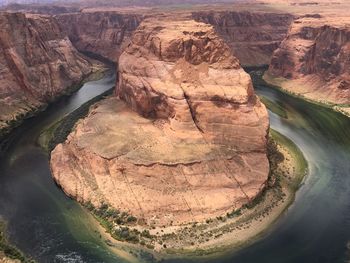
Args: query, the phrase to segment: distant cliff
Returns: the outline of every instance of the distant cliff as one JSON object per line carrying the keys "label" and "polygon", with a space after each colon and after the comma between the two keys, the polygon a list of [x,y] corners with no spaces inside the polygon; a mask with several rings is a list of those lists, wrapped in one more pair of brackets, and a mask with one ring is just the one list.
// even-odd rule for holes
{"label": "distant cliff", "polygon": [[278,49],[274,52],[269,69],[265,77],[265,79],[291,91],[311,99],[327,103],[342,104],[350,104],[350,20],[341,19],[339,20],[329,18],[315,17],[303,17],[296,20],[291,27],[286,38],[283,41]]}
{"label": "distant cliff", "polygon": [[143,15],[133,14],[124,14],[116,12],[94,12],[90,13],[79,13],[67,14],[56,16],[63,30],[65,30],[72,42],[79,51],[88,52],[99,55],[116,63],[120,55],[125,44],[130,37],[132,33],[137,27],[143,19]]}
{"label": "distant cliff", "polygon": [[232,50],[235,56],[239,59],[241,64],[247,66],[254,66],[258,65],[269,64],[272,54],[286,36],[289,26],[292,22],[293,16],[289,14],[269,13],[238,11],[228,11],[224,12],[220,11],[208,11],[206,12],[194,12],[192,15],[195,20],[208,23],[214,26],[217,32],[226,42]]}
{"label": "distant cliff", "polygon": [[1,133],[4,133],[29,114],[37,110],[64,93],[73,85],[78,83],[81,79],[91,71],[91,66],[89,62],[77,52],[66,35],[62,32],[56,20],[51,17],[43,16],[26,15],[18,13],[0,13],[0,70],[1,74],[0,83],[0,127]]}
{"label": "distant cliff", "polygon": [[[214,26],[216,31],[226,42],[233,51],[234,55],[239,58],[242,65],[256,65],[269,64],[273,52],[284,38],[293,19],[292,15],[287,14],[269,13],[254,13],[243,11],[236,12],[232,11],[225,12],[219,11],[200,11],[186,14],[188,17],[192,17],[197,21],[208,23]],[[65,31],[66,30],[71,40],[78,50],[91,52],[100,55],[113,61],[117,61],[124,47],[127,43],[132,33],[146,16],[135,13],[124,13],[116,11],[109,12],[93,12],[57,15],[57,18]]]}

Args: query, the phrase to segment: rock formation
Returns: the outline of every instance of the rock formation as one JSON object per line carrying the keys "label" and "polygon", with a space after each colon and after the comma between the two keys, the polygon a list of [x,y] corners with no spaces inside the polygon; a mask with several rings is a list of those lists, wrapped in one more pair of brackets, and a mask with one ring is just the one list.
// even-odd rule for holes
{"label": "rock formation", "polygon": [[255,95],[249,75],[244,72],[226,44],[216,35],[212,26],[192,20],[178,20],[174,18],[157,17],[143,21],[133,35],[131,42],[121,56],[119,62],[119,79],[116,95],[98,103],[92,107],[88,116],[79,122],[66,141],[55,148],[51,156],[52,173],[56,181],[68,195],[82,202],[91,201],[96,207],[104,203],[135,216],[148,224],[165,225],[187,223],[223,215],[251,201],[261,192],[268,177],[269,167],[266,155],[266,139],[269,125],[267,110]]}
{"label": "rock formation", "polygon": [[90,63],[75,50],[67,36],[63,34],[55,20],[50,17],[42,16],[26,15],[18,13],[0,13],[0,70],[1,74],[0,83],[0,129],[3,132],[13,126],[13,124],[22,119],[29,113],[35,111],[66,92],[68,88],[80,81],[84,75],[88,74],[91,70]]}
{"label": "rock formation", "polygon": [[195,12],[192,14],[195,20],[204,22],[213,25],[218,34],[222,37],[232,50],[233,54],[239,59],[242,65],[253,66],[269,64],[273,53],[278,47],[287,34],[290,25],[293,19],[292,15],[284,13],[270,13],[239,11],[207,11],[205,12]]}
{"label": "rock formation", "polygon": [[77,13],[60,15],[56,17],[61,25],[62,29],[66,31],[70,39],[79,51],[94,53],[115,62],[117,61],[125,44],[130,37],[132,33],[137,27],[143,18],[142,15],[117,12],[87,12],[85,13]]}
{"label": "rock formation", "polygon": [[341,104],[350,104],[350,22],[349,18],[326,18],[319,16],[305,16],[296,20],[291,27],[286,38],[281,44],[278,50],[274,53],[267,75],[265,76],[266,80],[281,86],[286,89],[295,93],[300,94],[310,99],[328,103]]}
{"label": "rock formation", "polygon": [[[214,26],[217,33],[222,37],[232,50],[235,56],[240,60],[241,64],[248,66],[255,65],[269,64],[273,52],[284,38],[292,21],[293,16],[288,14],[252,12],[240,11],[229,11],[225,12],[221,11],[197,11],[190,14],[196,21],[208,23]],[[113,11],[107,12],[90,10],[92,11],[72,14],[65,14],[56,16],[65,31],[66,30],[71,40],[78,50],[98,54],[115,62],[117,61],[123,49],[127,44],[133,31],[134,31],[146,15],[141,15],[142,11],[137,13],[118,11]]]}

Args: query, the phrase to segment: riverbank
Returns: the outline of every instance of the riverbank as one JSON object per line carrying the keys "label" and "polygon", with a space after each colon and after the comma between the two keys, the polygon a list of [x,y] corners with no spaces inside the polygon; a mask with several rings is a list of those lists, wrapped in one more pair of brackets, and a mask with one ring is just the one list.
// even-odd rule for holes
{"label": "riverbank", "polygon": [[[265,73],[261,75],[261,84],[270,86],[279,90],[291,96],[302,99],[315,104],[325,107],[329,108],[346,116],[350,118],[350,104],[336,104],[328,101],[324,99],[318,99],[318,93],[307,92],[303,91],[303,86],[307,85],[307,84],[299,82],[296,80],[289,80],[284,78],[278,77],[274,77],[269,74],[265,70]],[[295,87],[300,87],[296,92]]]}
{"label": "riverbank", "polygon": [[[6,224],[7,224],[5,219],[1,219],[1,214],[0,217],[0,263],[7,262],[5,263],[20,262],[31,263],[36,261],[27,258],[22,252],[8,241],[6,237]],[[60,105],[60,101],[63,101],[67,98],[62,98],[69,96],[78,90],[87,82],[101,79],[108,73],[109,68],[98,65],[93,69],[93,73],[90,74],[77,85],[70,88],[70,93],[64,95],[60,97],[62,100],[57,99],[57,101],[53,102],[52,106],[56,105]],[[17,134],[20,133],[20,129],[15,129],[9,136],[5,136],[5,139],[0,142],[0,154],[7,154],[8,147],[18,138]],[[99,99],[105,95],[110,93],[112,89],[98,96],[93,99],[92,103]],[[38,111],[35,115],[39,115],[35,118],[40,118],[47,113],[44,112],[47,108],[42,109],[43,113]],[[82,112],[86,108],[84,103],[80,110]],[[62,138],[58,135],[54,134],[55,138]],[[68,125],[70,124],[66,122],[65,123],[63,118],[63,124]],[[25,127],[27,122],[32,120],[27,120],[24,124]],[[22,119],[21,123],[24,121]]]}
{"label": "riverbank", "polygon": [[28,108],[22,113],[14,117],[14,119],[5,126],[0,128],[0,142],[6,140],[6,136],[15,128],[21,125],[24,120],[31,118],[46,110],[49,105],[62,98],[69,96],[81,88],[86,82],[99,79],[103,77],[103,75],[109,68],[105,67],[102,63],[94,63],[91,68],[91,72],[87,75],[82,77],[80,81],[72,85],[54,99],[45,104],[41,105],[38,107]]}
{"label": "riverbank", "polygon": [[4,222],[0,220],[0,263],[35,263],[35,261],[24,256],[25,255],[21,252],[15,247],[9,244],[5,234],[6,226]]}
{"label": "riverbank", "polygon": [[39,144],[48,154],[52,151],[57,144],[64,142],[78,120],[85,117],[88,114],[90,106],[102,99],[112,94],[114,88],[106,91],[90,100],[82,105],[71,113],[58,120],[43,130],[38,139]]}
{"label": "riverbank", "polygon": [[142,250],[153,255],[157,259],[170,258],[179,256],[184,257],[195,258],[204,256],[208,258],[220,256],[228,251],[236,250],[253,242],[264,234],[269,228],[289,206],[295,198],[295,194],[307,172],[307,163],[302,153],[294,143],[276,131],[271,129],[269,143],[269,156],[271,171],[265,190],[254,201],[240,209],[219,217],[206,220],[206,222],[197,222],[187,225],[151,228],[146,228],[140,225],[124,223],[119,225],[113,223],[115,211],[107,207],[93,208],[90,203],[84,205],[94,216],[97,224],[105,230],[101,234],[111,248],[116,248],[118,252],[121,245],[126,252],[128,245],[134,252],[133,257],[142,255]]}

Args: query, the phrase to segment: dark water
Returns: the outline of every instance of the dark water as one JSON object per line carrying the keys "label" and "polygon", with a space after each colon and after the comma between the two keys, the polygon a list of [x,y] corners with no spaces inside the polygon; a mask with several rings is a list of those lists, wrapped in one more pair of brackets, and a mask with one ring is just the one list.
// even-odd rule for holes
{"label": "dark water", "polygon": [[282,106],[288,114],[288,119],[284,119],[270,112],[271,127],[288,137],[302,150],[309,164],[309,175],[298,193],[294,203],[264,238],[250,246],[220,261],[224,262],[255,263],[253,262],[266,263],[282,262],[289,263],[327,263],[345,262],[349,261],[347,245],[350,240],[350,118],[321,107],[294,98],[265,86],[256,86],[257,93]]}
{"label": "dark water", "polygon": [[[217,258],[211,262],[265,263],[284,262],[307,263],[345,262],[348,258],[347,244],[350,240],[350,119],[326,109],[294,98],[264,86],[257,86],[257,92],[284,108],[288,115],[288,120],[270,112],[272,127],[291,139],[300,147],[309,163],[310,174],[297,194],[296,201],[274,226],[257,242],[235,253],[229,253],[224,257]],[[69,199],[56,187],[51,178],[47,156],[35,143],[42,129],[67,113],[72,111],[88,100],[113,86],[115,76],[109,76],[100,81],[88,83],[76,94],[53,105],[43,114],[26,122],[13,135],[13,143],[0,162],[0,215],[9,222],[9,232],[11,240],[27,254],[41,262],[124,262],[119,258],[113,256],[87,219],[87,214],[73,201]],[[188,262],[188,260],[178,259],[168,262]]]}
{"label": "dark water", "polygon": [[113,73],[109,73],[103,79],[87,83],[77,92],[70,97],[66,97],[50,106],[45,112],[34,118],[28,120],[11,135],[11,145],[0,161],[0,216],[8,222],[8,232],[10,241],[16,245],[26,254],[41,262],[123,262],[106,249],[106,245],[87,218],[87,214],[76,203],[65,196],[61,190],[57,188],[52,179],[49,167],[48,156],[36,143],[38,137],[43,129],[79,107],[79,106],[114,86],[115,82],[115,77]]}

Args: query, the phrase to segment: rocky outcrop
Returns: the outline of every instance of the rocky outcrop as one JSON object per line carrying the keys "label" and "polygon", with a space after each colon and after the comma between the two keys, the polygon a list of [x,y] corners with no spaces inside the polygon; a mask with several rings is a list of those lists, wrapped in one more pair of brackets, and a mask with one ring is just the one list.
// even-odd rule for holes
{"label": "rocky outcrop", "polygon": [[121,56],[119,64],[119,80],[116,95],[93,106],[88,116],[79,122],[65,143],[58,145],[51,154],[52,173],[56,181],[68,195],[83,203],[90,201],[96,206],[106,203],[115,208],[133,215],[146,224],[164,225],[179,224],[203,220],[226,214],[253,200],[263,189],[269,173],[269,167],[266,155],[266,139],[269,125],[267,110],[255,95],[250,78],[239,65],[239,61],[232,55],[228,46],[216,35],[212,26],[191,20],[181,20],[157,17],[143,21],[133,35],[131,42]]}
{"label": "rocky outcrop", "polygon": [[295,93],[300,94],[310,99],[333,104],[350,104],[350,22],[349,18],[340,19],[336,18],[310,17],[306,16],[296,20],[291,27],[286,38],[281,44],[278,50],[274,53],[268,72],[265,77],[266,80]]}
{"label": "rocky outcrop", "polygon": [[194,12],[192,15],[195,20],[208,23],[214,26],[217,32],[226,42],[232,50],[234,55],[239,59],[242,65],[247,66],[252,66],[269,64],[273,53],[277,49],[281,42],[285,37],[289,27],[293,20],[293,16],[286,13],[270,13],[239,11],[208,11],[206,12]]}
{"label": "rocky outcrop", "polygon": [[78,50],[81,51],[96,54],[116,63],[123,49],[132,33],[137,27],[143,19],[143,15],[129,13],[111,12],[87,12],[85,13],[77,13],[60,15],[56,17],[61,25],[62,29],[66,31],[70,39]]}
{"label": "rocky outcrop", "polygon": [[25,117],[29,113],[37,110],[64,93],[66,93],[68,88],[80,81],[84,75],[88,74],[91,70],[90,63],[76,51],[68,38],[61,32],[59,27],[55,20],[49,17],[43,16],[26,15],[18,13],[0,13],[0,116],[0,130],[4,132],[9,129],[17,122]]}

